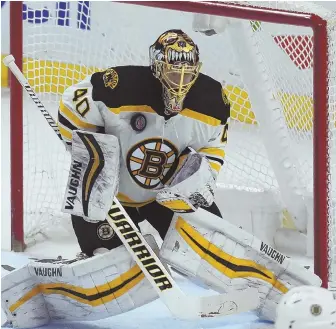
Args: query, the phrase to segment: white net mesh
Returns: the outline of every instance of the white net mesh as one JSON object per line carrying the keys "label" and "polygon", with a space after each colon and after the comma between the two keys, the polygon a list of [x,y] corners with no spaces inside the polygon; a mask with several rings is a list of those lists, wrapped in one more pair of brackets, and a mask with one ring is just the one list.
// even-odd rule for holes
{"label": "white net mesh", "polygon": [[[250,48],[247,56],[253,53],[259,64],[258,74],[249,77],[250,68],[243,69],[243,65],[235,49],[243,42],[239,35],[229,34],[236,29],[232,26],[224,33],[209,37],[192,31],[193,14],[108,2],[26,2],[24,9],[24,73],[47,107],[56,118],[59,97],[66,87],[75,83],[96,70],[118,65],[148,65],[148,48],[162,31],[178,27],[187,32],[199,45],[203,67],[203,72],[220,81],[232,105],[231,119],[225,164],[219,179],[219,186],[252,191],[272,190],[283,206],[299,214],[308,207],[312,208],[313,174],[313,78],[312,74],[313,46],[312,32],[310,28],[258,22],[245,22],[245,32],[249,37]],[[25,235],[30,237],[51,227],[62,226],[66,216],[60,212],[69,161],[62,145],[37,110],[25,107],[24,161]],[[336,234],[335,226],[336,210],[336,133],[335,129],[336,107],[335,33],[333,25],[329,26],[329,158],[331,171],[329,177],[329,230],[330,270],[335,276]],[[303,12],[313,12],[330,21],[334,21],[330,13],[318,6],[305,3],[289,3],[266,2],[259,5]],[[249,101],[259,92],[251,90],[263,85],[262,97],[266,101]],[[247,83],[246,77],[253,81],[254,87]]]}
{"label": "white net mesh", "polygon": [[[274,24],[268,24],[262,23],[266,28],[261,34],[254,33],[254,37],[260,35],[258,42],[262,56],[266,64],[273,88],[272,95],[279,100],[283,111],[291,145],[290,156],[295,163],[294,172],[305,197],[305,204],[308,208],[313,206],[307,200],[307,196],[311,195],[313,190],[313,140],[314,136],[313,129],[313,83],[312,68],[314,64],[313,59],[313,39],[311,30],[303,27],[288,28]],[[328,128],[328,151],[327,160],[329,164],[329,169],[327,186],[328,192],[328,261],[329,281],[336,281],[336,92],[336,15],[320,6],[312,3],[304,2],[258,2],[258,5],[272,8],[298,12],[313,13],[320,16],[327,21],[328,35],[328,55],[329,59],[328,66],[328,103],[329,107]],[[275,44],[280,45],[283,51],[279,53],[274,49]],[[292,61],[285,64],[284,59],[278,56],[286,57]],[[273,37],[273,41],[266,44],[264,40],[270,41]],[[299,186],[293,185],[294,190]]]}

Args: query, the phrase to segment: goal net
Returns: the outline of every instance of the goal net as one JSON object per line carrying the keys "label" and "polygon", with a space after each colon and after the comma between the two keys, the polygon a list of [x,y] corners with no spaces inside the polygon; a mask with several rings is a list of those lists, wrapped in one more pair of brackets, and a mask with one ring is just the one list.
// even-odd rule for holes
{"label": "goal net", "polygon": [[[203,72],[220,81],[231,104],[231,116],[225,162],[218,181],[218,189],[231,192],[268,193],[291,219],[295,228],[306,234],[310,215],[314,214],[315,269],[325,282],[336,280],[336,106],[335,17],[325,9],[307,2],[257,2],[266,9],[256,11],[247,3],[227,4],[179,2],[154,2],[151,6],[171,6],[174,10],[141,5],[106,2],[24,2],[23,7],[23,33],[11,37],[11,43],[22,42],[23,72],[47,108],[56,118],[59,99],[66,88],[96,71],[119,65],[148,65],[148,46],[164,31],[173,28],[180,28],[189,34],[199,46]],[[31,106],[23,106],[23,206],[25,239],[33,238],[38,234],[52,234],[56,227],[69,227],[69,218],[60,212],[70,159],[63,146],[38,111]],[[222,32],[210,37],[192,30],[195,14],[187,10],[215,15],[212,20],[222,20],[225,13],[231,17]],[[275,8],[279,11],[268,12],[266,8]]]}

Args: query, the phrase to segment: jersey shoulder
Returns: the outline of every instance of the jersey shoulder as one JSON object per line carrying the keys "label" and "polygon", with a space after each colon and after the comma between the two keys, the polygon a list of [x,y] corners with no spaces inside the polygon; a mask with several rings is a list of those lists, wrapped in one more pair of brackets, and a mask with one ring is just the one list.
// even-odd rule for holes
{"label": "jersey shoulder", "polygon": [[230,104],[220,82],[214,79],[209,76],[200,73],[195,83],[190,90],[187,96],[184,106],[194,111],[220,120],[222,124],[225,124],[230,116]]}
{"label": "jersey shoulder", "polygon": [[91,83],[93,87],[92,96],[94,101],[102,101],[109,107],[117,107],[129,104],[144,104],[148,103],[148,90],[151,90],[151,86],[156,86],[155,80],[149,66],[132,66],[118,66],[109,68],[105,71],[94,73],[91,77]]}

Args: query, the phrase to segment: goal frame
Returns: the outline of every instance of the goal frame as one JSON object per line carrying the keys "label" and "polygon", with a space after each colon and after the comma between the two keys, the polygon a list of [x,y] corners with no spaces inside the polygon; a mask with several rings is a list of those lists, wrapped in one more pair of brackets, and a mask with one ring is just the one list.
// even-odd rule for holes
{"label": "goal frame", "polygon": [[[312,28],[314,41],[313,46],[313,102],[314,106],[313,117],[314,121],[313,126],[314,139],[313,144],[314,188],[314,265],[315,273],[322,279],[323,287],[328,287],[328,190],[327,181],[329,172],[328,149],[328,56],[327,21],[314,14],[306,13],[301,13],[257,7],[250,7],[233,3],[182,1],[125,1],[124,4],[161,8],[187,12],[199,13],[251,20],[261,20],[267,22],[308,27]],[[23,170],[23,108],[22,87],[10,72],[10,123],[11,163],[10,167],[11,173],[11,238],[12,250],[21,251],[25,249],[24,238]],[[10,35],[15,37],[10,39],[10,52],[16,59],[16,63],[22,71],[23,53],[23,26],[22,13],[23,5],[22,1],[10,1]]]}

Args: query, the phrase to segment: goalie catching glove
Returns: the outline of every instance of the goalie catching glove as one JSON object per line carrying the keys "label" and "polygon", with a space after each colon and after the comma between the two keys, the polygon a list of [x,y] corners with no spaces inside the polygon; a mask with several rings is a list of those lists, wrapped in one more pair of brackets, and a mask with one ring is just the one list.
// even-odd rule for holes
{"label": "goalie catching glove", "polygon": [[117,192],[119,179],[119,164],[120,152],[118,138],[112,135],[87,132],[78,130],[73,132],[72,136],[71,165],[63,204],[62,211],[74,215],[81,216],[87,221],[92,222],[103,221],[112,203],[113,199]]}
{"label": "goalie catching glove", "polygon": [[195,211],[200,207],[210,207],[214,200],[214,190],[216,186],[216,176],[212,169],[208,160],[203,156],[199,154],[191,148],[187,148],[181,155],[179,158],[178,168],[168,184],[168,185],[159,191],[156,197],[156,201],[160,204],[176,212],[191,212]]}

